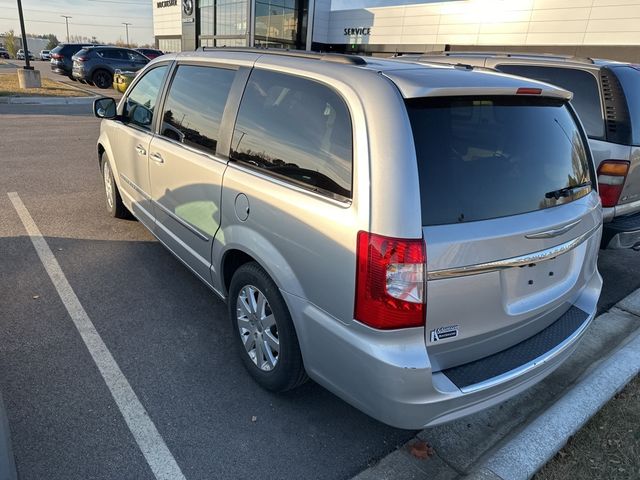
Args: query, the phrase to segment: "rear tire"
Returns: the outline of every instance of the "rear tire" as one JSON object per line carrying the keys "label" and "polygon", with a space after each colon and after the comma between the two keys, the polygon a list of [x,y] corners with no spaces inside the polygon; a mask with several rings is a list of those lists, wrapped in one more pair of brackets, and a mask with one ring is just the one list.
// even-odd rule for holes
{"label": "rear tire", "polygon": [[130,218],[130,214],[126,207],[123,203],[112,173],[111,167],[106,154],[103,153],[101,169],[103,182],[105,190],[107,212],[111,217],[123,219]]}
{"label": "rear tire", "polygon": [[103,70],[98,70],[92,74],[92,81],[95,86],[101,89],[106,89],[112,87],[113,81],[113,77],[109,71]]}
{"label": "rear tire", "polygon": [[296,388],[308,379],[304,366],[296,332],[288,309],[276,284],[256,262],[250,262],[240,266],[233,276],[229,290],[228,311],[237,348],[246,369],[259,385],[268,390],[276,392],[283,392]]}

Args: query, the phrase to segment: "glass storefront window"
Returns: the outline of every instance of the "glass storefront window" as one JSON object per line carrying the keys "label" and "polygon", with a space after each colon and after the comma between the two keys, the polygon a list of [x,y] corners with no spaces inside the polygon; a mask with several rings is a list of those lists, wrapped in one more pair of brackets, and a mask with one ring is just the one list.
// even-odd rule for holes
{"label": "glass storefront window", "polygon": [[216,0],[215,13],[215,26],[216,28],[215,35],[222,35],[226,36],[237,35],[246,35],[247,31],[247,17],[248,5],[246,0]]}
{"label": "glass storefront window", "polygon": [[[255,10],[254,29],[255,45],[262,46],[294,48],[304,48],[306,43],[308,0],[255,0]],[[248,0],[198,0],[199,46],[215,46],[242,47],[247,46],[249,32],[247,21],[249,6]]]}
{"label": "glass storefront window", "polygon": [[[200,46],[219,46],[246,46],[247,28],[248,0],[200,0],[198,3],[198,9],[200,32]],[[216,37],[225,37],[223,41]]]}
{"label": "glass storefront window", "polygon": [[308,0],[255,0],[255,37],[257,45],[268,46],[279,46],[303,48],[306,40],[306,20],[308,4]]}

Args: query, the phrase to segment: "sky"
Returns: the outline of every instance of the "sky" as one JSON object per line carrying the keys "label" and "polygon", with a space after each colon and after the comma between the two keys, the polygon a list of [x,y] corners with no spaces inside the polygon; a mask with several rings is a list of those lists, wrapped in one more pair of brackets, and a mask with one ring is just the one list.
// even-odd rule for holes
{"label": "sky", "polygon": [[[54,33],[61,42],[66,41],[66,32],[65,19],[59,15],[69,15],[69,35],[80,35],[88,37],[96,36],[99,41],[110,43],[126,39],[125,27],[122,22],[132,23],[129,27],[129,38],[131,43],[144,44],[154,44],[151,0],[22,0],[23,9],[27,34],[43,34]],[[0,34],[13,29],[19,37],[19,28],[17,0],[0,0]]]}

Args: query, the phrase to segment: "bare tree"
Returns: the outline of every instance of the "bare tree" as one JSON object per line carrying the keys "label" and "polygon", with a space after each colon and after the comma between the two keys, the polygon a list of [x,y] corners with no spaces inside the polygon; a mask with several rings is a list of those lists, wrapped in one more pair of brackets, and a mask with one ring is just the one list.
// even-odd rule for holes
{"label": "bare tree", "polygon": [[17,45],[15,33],[13,28],[6,33],[5,37],[6,49],[11,57],[15,59],[18,50]]}

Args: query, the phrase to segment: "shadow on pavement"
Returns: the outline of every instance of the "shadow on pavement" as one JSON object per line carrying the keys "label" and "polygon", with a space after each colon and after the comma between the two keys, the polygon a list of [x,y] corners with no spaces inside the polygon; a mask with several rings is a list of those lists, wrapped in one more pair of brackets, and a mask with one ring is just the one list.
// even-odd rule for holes
{"label": "shadow on pavement", "polygon": [[[157,241],[115,241],[46,237],[47,242],[92,322],[162,435],[181,468],[195,478],[249,478],[259,471],[266,478],[281,478],[285,471],[290,478],[349,478],[412,437],[416,432],[394,429],[373,420],[313,382],[281,396],[261,389],[245,371],[236,351],[235,335],[224,304]],[[124,478],[126,472],[117,469],[126,467],[131,478],[147,478],[135,473],[136,457],[129,462],[108,462],[123,449],[133,450],[126,427],[41,264],[27,236],[0,238],[0,250],[5,258],[0,273],[0,301],[6,316],[0,323],[0,379],[8,410],[19,473],[27,478]],[[110,451],[108,458],[98,455],[98,451]],[[65,477],[69,471],[82,473]]]}

